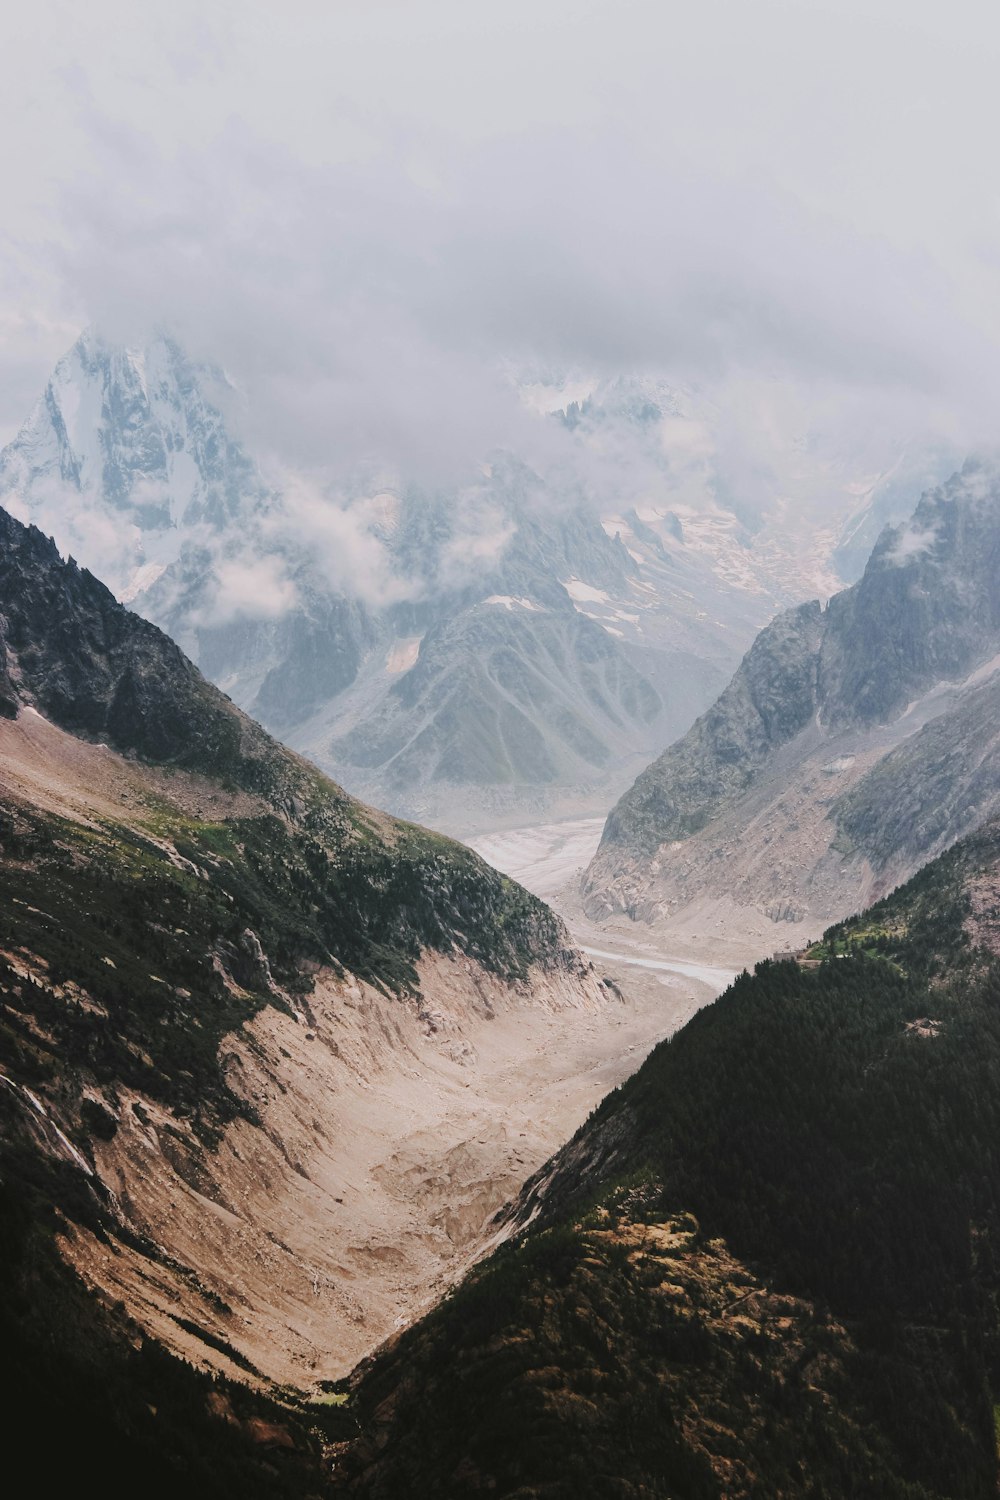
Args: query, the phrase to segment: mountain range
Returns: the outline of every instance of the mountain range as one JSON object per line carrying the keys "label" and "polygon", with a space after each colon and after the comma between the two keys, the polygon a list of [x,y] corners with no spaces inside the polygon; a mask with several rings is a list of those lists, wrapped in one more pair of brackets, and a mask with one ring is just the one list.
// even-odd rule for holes
{"label": "mountain range", "polygon": [[[201,1495],[707,1500],[766,1496],[940,1500],[995,1495],[997,1474],[1000,996],[1000,468],[975,458],[899,518],[905,462],[856,495],[845,523],[778,542],[783,507],[637,503],[605,511],[552,495],[526,461],[497,454],[461,497],[389,485],[336,498],[269,481],[234,437],[239,400],[221,373],[195,368],[170,341],[127,352],[89,337],[76,346],[0,467],[0,488],[20,514],[57,519],[56,538],[0,509],[0,1330],[15,1379],[4,1411],[38,1489]],[[672,721],[682,730],[616,803],[583,886],[589,918],[609,944],[629,929],[675,951],[794,952],[760,961],[669,1038],[665,991],[645,1011],[586,958],[551,909],[454,840],[366,804],[298,752],[308,744],[403,804],[494,822],[591,804]],[[694,418],[691,393],[633,379],[574,396],[543,380],[524,394],[593,453],[650,455]],[[803,590],[859,549],[878,530],[861,575],[820,601]],[[710,679],[760,609],[766,619],[726,687]],[[289,731],[289,750],[242,708],[246,702]],[[379,584],[347,588],[341,550]],[[105,552],[114,593],[88,569]]]}
{"label": "mountain range", "polygon": [[794,454],[764,500],[731,499],[712,434],[717,414],[704,394],[643,376],[577,384],[520,375],[518,388],[540,424],[556,425],[569,447],[571,464],[548,478],[515,454],[493,454],[463,489],[429,493],[399,477],[353,475],[336,486],[286,470],[268,480],[237,432],[253,429],[251,409],[220,370],[194,363],[166,336],[129,349],[85,333],[59,365],[21,431],[0,455],[0,498],[20,519],[33,521],[168,633],[233,700],[355,792],[395,811],[462,832],[538,818],[602,812],[651,758],[712,702],[756,632],[778,609],[836,585],[836,567],[851,569],[871,527],[897,516],[917,477],[936,474],[948,457],[935,449],[862,446],[854,455]]}
{"label": "mountain range", "polygon": [[[43,1491],[86,1479],[116,1493],[254,1495],[653,1497],[856,1496],[925,1500],[992,1495],[996,1484],[998,1141],[1000,832],[991,818],[860,917],[833,925],[796,961],[764,962],[659,1046],[554,1155],[518,1136],[504,1171],[475,1176],[488,1051],[508,1067],[512,1036],[555,1052],[570,1047],[576,1019],[613,1027],[624,1002],[571,948],[563,925],[539,902],[456,844],[360,805],[243,715],[168,640],[32,529],[0,513],[0,883],[0,1208],[4,1346],[18,1376],[6,1409]],[[952,516],[954,538],[986,520],[990,488],[973,467],[917,514]],[[924,654],[855,697],[865,724],[939,670]],[[941,576],[924,614],[950,620],[950,648],[964,665],[975,632],[941,607]],[[782,636],[792,663],[816,622]],[[848,664],[832,655],[830,683],[848,681]]]}

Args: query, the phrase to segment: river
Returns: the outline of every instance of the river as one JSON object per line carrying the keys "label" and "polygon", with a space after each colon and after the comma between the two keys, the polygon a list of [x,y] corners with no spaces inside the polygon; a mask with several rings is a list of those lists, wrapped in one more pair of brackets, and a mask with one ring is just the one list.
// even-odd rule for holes
{"label": "river", "polygon": [[502,831],[471,839],[470,846],[494,867],[514,879],[552,906],[564,919],[583,952],[607,962],[657,973],[679,975],[704,985],[717,995],[733,981],[737,971],[724,967],[682,959],[652,950],[650,941],[642,936],[644,929],[637,928],[635,938],[618,924],[607,936],[607,946],[594,946],[595,937],[601,940],[602,930],[582,920],[576,896],[579,880],[598,845],[604,825],[604,818],[587,818]]}

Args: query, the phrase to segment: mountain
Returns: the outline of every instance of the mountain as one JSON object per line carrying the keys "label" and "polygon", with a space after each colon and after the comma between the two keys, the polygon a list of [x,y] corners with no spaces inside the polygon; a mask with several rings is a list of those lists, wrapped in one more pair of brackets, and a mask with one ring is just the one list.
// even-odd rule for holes
{"label": "mountain", "polygon": [[613,809],[584,885],[591,914],[622,912],[644,921],[670,921],[680,934],[723,924],[765,950],[781,942],[789,923],[822,926],[886,891],[993,812],[1000,789],[995,727],[1000,657],[1000,475],[992,462],[977,460],[923,498],[907,524],[884,531],[859,582],[822,605],[815,602],[786,613],[760,633],[725,692],[688,732],[647,769]]}
{"label": "mountain", "polygon": [[[572,1049],[578,1032],[614,1026],[624,1002],[572,949],[564,927],[544,905],[456,843],[363,806],[247,718],[154,626],[132,613],[39,532],[0,512],[0,1170],[6,1347],[19,1350],[26,1399],[79,1439],[94,1474],[145,1461],[159,1431],[174,1448],[162,1483],[210,1453],[212,1431],[233,1454],[287,1447],[291,1493],[313,1493],[302,1472],[319,1452],[317,1432],[338,1419],[322,1390],[439,1289],[476,1253],[493,1213],[558,1142],[552,1120],[515,1096],[526,1057]],[[248,1377],[261,1402],[229,1387]],[[77,1411],[73,1381],[88,1389]]]}
{"label": "mountain", "polygon": [[[538,1101],[509,1099],[507,1155],[483,1151],[487,1055],[505,1072],[514,1048],[567,1050],[576,1021],[607,1028],[623,1002],[570,950],[564,928],[543,905],[453,842],[364,807],[249,720],[154,626],[131,613],[41,534],[0,512],[0,1258],[5,1289],[0,1326],[17,1377],[6,1410],[43,1491],[87,1479],[113,1492],[282,1495],[728,1496],[986,1497],[996,1489],[994,1394],[1000,1383],[1000,1170],[996,1078],[1000,1072],[1000,820],[989,821],[863,915],[830,928],[797,962],[764,962],[655,1051],[554,1156],[526,1137]],[[919,570],[891,608],[933,622],[933,646],[910,620],[867,673],[843,648],[828,650],[823,706],[864,729],[954,661],[964,670],[988,611],[993,479],[972,466],[923,506],[879,566]],[[796,683],[829,606],[785,621],[772,654]],[[745,690],[775,742],[793,743],[802,705],[779,715],[759,660]],[[880,591],[839,606],[836,645],[871,637]]]}
{"label": "mountain", "polygon": [[335,1493],[360,1497],[402,1494],[592,1497],[623,1495],[698,1500],[759,1496],[986,1497],[996,1492],[994,1400],[1000,1373],[997,1311],[1000,1160],[998,1154],[1000,824],[992,822],[861,917],[829,931],[802,963],[765,961],[655,1051],[526,1188],[506,1219],[521,1229],[425,1319],[360,1366],[346,1388],[360,1431],[336,1448]]}
{"label": "mountain", "polygon": [[270,495],[251,459],[229,433],[219,406],[236,399],[222,372],[191,363],[173,340],[161,336],[140,349],[114,346],[87,332],[62,359],[18,435],[0,454],[0,499],[25,520],[57,527],[61,547],[101,573],[120,597],[130,599],[149,586],[180,553],[182,542],[192,535],[218,533],[266,504]]}
{"label": "mountain", "polygon": [[[363,667],[354,686],[291,735],[298,746],[341,767],[350,784],[427,817],[470,825],[542,810],[574,810],[609,784],[671,714],[652,681],[667,675],[658,653],[637,643],[634,648],[579,606],[574,594],[610,602],[634,592],[634,566],[623,546],[581,513],[536,517],[537,482],[525,468],[510,461],[493,465],[488,494],[512,533],[500,556],[458,590],[441,587],[439,555],[425,553],[410,563],[427,569],[425,592],[437,605],[416,604],[389,614],[398,623],[383,647],[387,655]],[[392,545],[402,547],[405,527],[415,525],[430,503],[413,497],[401,507],[400,531]],[[452,507],[438,506],[440,550],[455,527]]]}
{"label": "mountain", "polygon": [[876,515],[894,516],[902,478],[941,463],[941,455],[879,436],[846,453],[792,441],[769,468],[732,459],[733,441],[709,395],[645,375],[584,382],[514,373],[517,395],[566,444],[561,464],[543,474],[515,453],[485,455],[481,471],[454,490],[428,493],[401,476],[355,475],[335,488],[302,474],[266,478],[234,430],[251,429],[252,413],[220,370],[191,361],[168,336],[128,349],[86,333],[61,362],[21,432],[0,456],[0,498],[23,520],[33,520],[171,636],[234,701],[356,793],[402,814],[461,831],[606,809],[664,743],[683,732],[721,690],[753,636],[780,609],[837,586],[833,554],[847,558]]}
{"label": "mountain", "polygon": [[592,456],[609,500],[601,510],[606,525],[621,525],[632,532],[628,545],[641,553],[656,539],[696,574],[701,594],[703,629],[716,624],[713,594],[721,583],[731,601],[765,594],[776,608],[856,581],[881,530],[908,518],[915,494],[945,480],[965,455],[955,442],[901,429],[874,412],[851,411],[849,420],[826,421],[800,396],[764,379],[748,389],[677,383],[647,372],[589,381],[550,375],[522,387],[531,405],[563,422]]}

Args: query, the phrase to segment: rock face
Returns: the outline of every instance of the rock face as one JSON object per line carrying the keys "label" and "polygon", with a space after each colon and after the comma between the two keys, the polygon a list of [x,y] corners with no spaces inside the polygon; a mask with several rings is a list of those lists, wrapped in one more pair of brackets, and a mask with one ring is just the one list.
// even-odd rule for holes
{"label": "rock face", "polygon": [[812,602],[781,616],[760,634],[728,687],[711,709],[698,720],[688,735],[645,771],[609,816],[601,846],[623,846],[650,854],[665,841],[676,841],[698,831],[709,822],[718,808],[742,794],[778,747],[792,740],[812,719],[816,711],[816,666],[823,630],[821,605]]}
{"label": "rock face", "polygon": [[[349,703],[340,705],[343,717],[327,717],[333,731],[328,754],[350,768],[351,779],[369,788],[384,787],[391,801],[439,810],[447,788],[474,818],[478,806],[503,815],[568,799],[601,786],[664,719],[665,706],[649,677],[602,626],[578,609],[553,572],[553,555],[559,547],[572,558],[575,548],[590,556],[590,573],[627,590],[632,569],[627,555],[597,527],[576,518],[546,529],[524,516],[506,555],[459,606],[428,618],[411,666],[396,675],[379,701],[345,729],[352,717]],[[558,572],[571,573],[574,565],[567,557]]]}
{"label": "rock face", "polygon": [[887,722],[898,716],[912,700],[940,681],[958,681],[992,655],[1000,632],[1000,590],[997,585],[1000,556],[1000,482],[995,465],[971,460],[952,481],[923,497],[909,523],[883,534],[859,583],[830,601],[818,667],[817,698],[822,717],[831,726]]}
{"label": "rock face", "polygon": [[909,522],[883,533],[859,582],[831,599],[781,616],[760,634],[723,695],[687,734],[647,769],[613,810],[585,882],[588,908],[593,915],[622,911],[645,920],[708,922],[710,908],[741,908],[762,948],[779,940],[774,921],[825,923],[894,883],[989,814],[1000,786],[993,744],[994,661],[1000,648],[1000,482],[994,465],[972,460],[951,481],[924,496]]}
{"label": "rock face", "polygon": [[1000,680],[992,673],[980,683],[973,682],[963,693],[954,695],[949,707],[884,757],[838,800],[833,812],[842,848],[861,850],[877,872],[914,865],[995,814],[1000,796]]}
{"label": "rock face", "polygon": [[234,769],[250,785],[281,759],[278,747],[203,679],[200,673],[162,632],[118,603],[103,584],[71,560],[64,564],[53,542],[0,510],[0,706],[5,717],[16,718],[19,706],[28,705],[70,732],[105,741],[119,751],[217,773]]}

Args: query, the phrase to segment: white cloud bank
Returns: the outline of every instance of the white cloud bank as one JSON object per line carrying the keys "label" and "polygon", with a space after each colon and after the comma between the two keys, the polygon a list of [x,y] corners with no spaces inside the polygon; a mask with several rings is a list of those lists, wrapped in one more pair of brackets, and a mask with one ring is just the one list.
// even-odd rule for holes
{"label": "white cloud bank", "polygon": [[[830,451],[875,429],[942,436],[963,445],[993,439],[1000,392],[1000,214],[994,146],[1000,130],[1000,11],[984,1],[943,7],[921,1],[707,0],[697,7],[648,1],[481,6],[449,0],[269,4],[182,0],[168,8],[99,0],[85,7],[45,0],[22,15],[5,47],[4,138],[19,144],[6,160],[0,317],[0,435],[10,436],[73,333],[87,323],[129,339],[169,326],[195,356],[222,362],[247,395],[249,447],[281,467],[344,477],[373,460],[425,485],[463,485],[490,451],[509,446],[546,472],[575,462],[556,427],[531,419],[504,376],[504,362],[602,377],[621,369],[653,369],[697,387],[716,404],[722,460],[741,487],[796,486],[773,468],[791,433],[815,432]],[[300,499],[333,571],[354,565],[377,580],[379,567],[364,528]],[[593,451],[583,488],[626,487],[615,455]]]}

